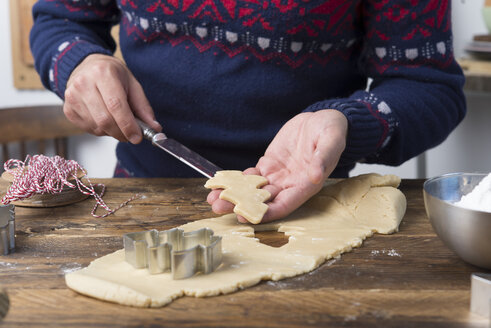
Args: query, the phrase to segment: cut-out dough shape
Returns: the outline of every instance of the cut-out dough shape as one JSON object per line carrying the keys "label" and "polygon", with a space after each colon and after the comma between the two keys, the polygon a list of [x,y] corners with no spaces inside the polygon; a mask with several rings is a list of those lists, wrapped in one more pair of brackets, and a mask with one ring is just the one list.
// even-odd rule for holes
{"label": "cut-out dough shape", "polygon": [[220,194],[219,198],[235,204],[234,213],[242,216],[250,222],[254,224],[260,223],[269,206],[263,202],[270,198],[271,194],[266,190],[260,188],[268,183],[267,179],[261,176],[255,175],[244,175],[241,171],[231,170],[217,171],[215,175],[206,182],[205,187],[211,189],[215,189],[219,188],[224,189]]}
{"label": "cut-out dough shape", "polygon": [[[173,280],[170,273],[152,275],[145,269],[136,269],[125,261],[123,249],[95,260],[86,268],[65,275],[66,283],[72,289],[80,293],[104,300],[139,307],[161,307],[184,295],[199,297],[212,296],[229,293],[252,286],[263,280],[278,280],[312,271],[325,261],[361,245],[363,240],[375,233],[389,234],[398,230],[399,224],[406,210],[406,200],[401,191],[396,188],[401,180],[394,176],[382,176],[371,174],[348,179],[326,187],[314,197],[287,218],[283,220],[255,226],[237,223],[235,215],[231,214],[216,218],[199,220],[180,226],[185,232],[207,227],[222,237],[223,264],[214,272],[207,275],[199,275],[183,280]],[[278,249],[261,243],[254,236],[255,231],[277,230],[289,237],[289,242]]]}

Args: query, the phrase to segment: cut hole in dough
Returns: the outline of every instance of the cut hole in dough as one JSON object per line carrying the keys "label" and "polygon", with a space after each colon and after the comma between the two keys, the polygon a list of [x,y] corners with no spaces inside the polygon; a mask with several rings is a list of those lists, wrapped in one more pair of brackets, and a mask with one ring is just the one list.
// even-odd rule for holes
{"label": "cut hole in dough", "polygon": [[287,236],[282,232],[279,232],[275,230],[269,230],[267,231],[255,231],[255,235],[254,237],[258,239],[260,243],[265,244],[265,245],[277,248],[287,244],[289,240]]}

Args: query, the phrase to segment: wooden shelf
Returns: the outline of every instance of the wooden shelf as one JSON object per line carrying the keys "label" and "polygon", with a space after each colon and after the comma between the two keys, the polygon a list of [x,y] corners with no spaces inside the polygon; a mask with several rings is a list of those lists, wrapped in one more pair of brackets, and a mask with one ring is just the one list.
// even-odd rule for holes
{"label": "wooden shelf", "polygon": [[491,61],[479,60],[463,58],[458,60],[458,61],[462,68],[466,77],[466,81],[465,83],[464,90],[468,91],[485,92],[491,92]]}
{"label": "wooden shelf", "polygon": [[[18,89],[44,89],[40,79],[34,67],[34,60],[31,53],[29,45],[29,34],[33,24],[32,13],[32,7],[37,0],[10,0],[10,11],[11,31],[12,53],[13,77],[14,87]],[[111,32],[117,43],[119,42],[119,26],[114,26]],[[122,56],[118,47],[115,56],[122,59]]]}
{"label": "wooden shelf", "polygon": [[33,23],[31,12],[32,5],[34,4],[35,0],[10,0],[10,10],[11,32],[12,52],[13,80],[15,88],[20,89],[42,89],[43,87],[39,77],[34,68],[34,60],[31,54],[29,46],[29,33]]}

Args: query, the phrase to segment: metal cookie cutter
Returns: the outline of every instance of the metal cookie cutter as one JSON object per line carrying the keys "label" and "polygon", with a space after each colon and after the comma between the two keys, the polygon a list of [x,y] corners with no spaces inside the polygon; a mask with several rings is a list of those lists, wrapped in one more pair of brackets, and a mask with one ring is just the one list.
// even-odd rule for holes
{"label": "metal cookie cutter", "polygon": [[8,255],[9,253],[14,251],[15,245],[15,206],[11,204],[7,205],[0,205],[0,255]]}
{"label": "metal cookie cutter", "polygon": [[131,264],[136,268],[143,268],[148,267],[149,273],[154,274],[161,273],[165,271],[171,270],[173,279],[182,279],[190,277],[199,272],[206,274],[213,272],[222,262],[221,236],[214,236],[214,232],[211,229],[205,228],[189,232],[185,232],[181,229],[176,228],[163,231],[151,230],[125,234],[123,237],[126,261]]}
{"label": "metal cookie cutter", "polygon": [[491,274],[481,273],[473,273],[471,276],[471,298],[470,309],[471,311],[480,315],[486,317],[491,320]]}

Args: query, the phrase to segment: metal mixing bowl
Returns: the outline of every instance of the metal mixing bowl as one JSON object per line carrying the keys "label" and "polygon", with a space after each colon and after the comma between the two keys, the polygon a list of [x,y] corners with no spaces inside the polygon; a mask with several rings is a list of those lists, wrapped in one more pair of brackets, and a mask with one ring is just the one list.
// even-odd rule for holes
{"label": "metal mixing bowl", "polygon": [[472,191],[475,186],[486,176],[486,174],[474,173],[452,173],[429,179],[425,182],[423,187],[424,201],[427,215],[437,235],[441,238],[444,243],[465,261],[474,265],[485,268],[491,269],[491,213],[463,208],[452,204],[460,200],[462,196]]}

